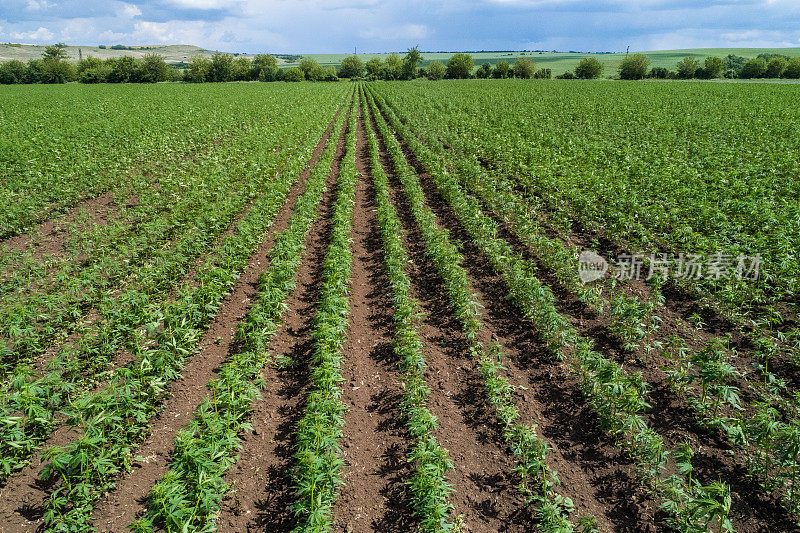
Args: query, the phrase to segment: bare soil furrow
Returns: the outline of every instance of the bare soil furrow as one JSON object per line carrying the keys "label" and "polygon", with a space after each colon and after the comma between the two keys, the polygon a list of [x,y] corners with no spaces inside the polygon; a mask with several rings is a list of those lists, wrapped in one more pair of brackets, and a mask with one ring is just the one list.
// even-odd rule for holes
{"label": "bare soil furrow", "polygon": [[217,524],[222,531],[289,531],[296,525],[291,506],[294,500],[291,474],[294,450],[294,431],[303,414],[303,399],[308,389],[309,363],[313,348],[313,317],[317,311],[323,263],[331,229],[330,217],[336,196],[335,186],[345,149],[345,135],[347,120],[345,119],[326,184],[326,191],[320,204],[317,218],[306,238],[304,257],[298,269],[296,286],[288,299],[283,321],[268,350],[273,362],[261,372],[264,385],[261,399],[254,404],[251,419],[252,431],[244,434],[238,460],[225,474],[225,481],[232,489],[222,502]]}
{"label": "bare soil furrow", "polygon": [[454,507],[452,515],[456,521],[463,521],[468,531],[526,531],[531,527],[530,520],[522,510],[524,502],[516,488],[517,480],[513,473],[514,462],[503,440],[492,412],[488,409],[480,375],[470,354],[460,324],[453,313],[441,279],[425,254],[425,245],[398,180],[391,167],[383,140],[378,136],[381,161],[391,185],[390,196],[406,233],[404,243],[411,259],[408,270],[412,285],[412,296],[421,303],[424,314],[418,325],[427,364],[427,382],[432,391],[427,402],[429,410],[438,418],[437,440],[449,453],[455,468],[447,476],[454,491],[449,500]]}
{"label": "bare soil furrow", "polygon": [[401,371],[393,350],[392,299],[389,281],[384,270],[384,257],[380,235],[377,225],[375,195],[369,171],[369,155],[362,121],[364,116],[359,112],[356,163],[360,176],[356,189],[352,237],[353,261],[351,279],[352,286],[348,337],[342,349],[344,359],[342,369],[344,379],[342,401],[348,408],[343,429],[342,453],[345,464],[342,474],[343,483],[333,514],[335,530],[352,531],[408,531],[410,526],[408,494],[404,482],[409,479],[410,469],[405,459],[411,441],[405,427],[399,406],[403,393]]}
{"label": "bare soil furrow", "polygon": [[[575,516],[593,515],[606,530],[627,531],[647,531],[656,529],[655,516],[658,507],[639,486],[635,467],[620,448],[616,446],[597,429],[594,415],[583,399],[576,380],[572,377],[566,364],[555,362],[537,337],[533,325],[521,317],[520,312],[501,296],[507,292],[502,280],[475,246],[450,207],[443,201],[430,177],[405,144],[401,142],[405,155],[419,177],[429,206],[442,226],[450,231],[451,236],[462,243],[461,250],[465,258],[464,264],[476,296],[484,311],[481,341],[487,346],[496,340],[502,345],[506,354],[507,378],[517,389],[517,405],[523,422],[538,425],[538,432],[554,447],[549,459],[552,470],[558,471],[563,487],[558,491],[574,500],[576,507]],[[530,509],[520,515],[531,522]],[[485,402],[475,410],[488,411]],[[496,425],[497,438],[503,438]]]}
{"label": "bare soil furrow", "polygon": [[[124,529],[141,510],[151,487],[167,469],[169,456],[176,432],[190,420],[195,408],[208,392],[207,385],[234,345],[235,327],[249,309],[256,291],[258,276],[268,267],[267,256],[275,235],[287,225],[294,200],[301,194],[310,171],[320,156],[330,131],[330,127],[318,144],[307,167],[291,190],[268,233],[236,282],[230,294],[224,299],[216,316],[199,342],[199,353],[188,361],[181,378],[167,387],[168,398],[164,403],[162,412],[152,421],[152,433],[134,454],[145,459],[135,464],[132,471],[117,481],[117,488],[105,499],[98,503],[95,513],[95,525],[99,530],[114,531]],[[0,495],[9,495],[0,509],[0,516],[7,531],[22,531],[34,529],[41,518],[42,508],[51,487],[38,483],[38,472],[42,464],[41,452],[33,458],[30,465],[8,480]],[[43,447],[63,445],[75,439],[80,430],[61,426]]]}
{"label": "bare soil furrow", "polygon": [[154,420],[152,433],[139,448],[136,455],[145,459],[135,464],[132,471],[118,481],[116,489],[97,505],[94,525],[101,531],[113,532],[125,527],[144,510],[147,497],[153,485],[167,472],[176,433],[190,421],[196,407],[208,393],[208,383],[214,377],[220,366],[236,348],[236,327],[250,309],[258,289],[258,279],[269,266],[268,255],[276,236],[288,226],[295,200],[302,194],[311,171],[321,155],[331,131],[334,120],[318,143],[305,169],[289,192],[268,233],[242,274],[237,280],[232,291],[224,300],[215,318],[199,342],[200,352],[191,359],[184,370],[182,379],[172,383],[168,389],[169,397],[158,417]]}

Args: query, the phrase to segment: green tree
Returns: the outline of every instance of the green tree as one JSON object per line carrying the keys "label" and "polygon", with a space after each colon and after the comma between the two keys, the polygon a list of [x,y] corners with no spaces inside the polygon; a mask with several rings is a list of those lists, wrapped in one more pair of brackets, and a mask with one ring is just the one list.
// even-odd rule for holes
{"label": "green tree", "polygon": [[94,69],[100,69],[104,68],[104,64],[102,60],[91,56],[87,56],[86,58],[79,60],[76,67],[78,76],[87,70]]}
{"label": "green tree", "polygon": [[575,69],[575,75],[581,79],[596,79],[603,75],[604,65],[595,57],[586,57],[581,60]]}
{"label": "green tree", "polygon": [[267,54],[259,54],[254,57],[251,67],[251,79],[257,79],[261,81],[275,81],[277,76],[278,66],[277,58],[275,56]]}
{"label": "green tree", "polygon": [[491,64],[487,62],[480,65],[476,71],[476,77],[480,79],[486,79],[492,77],[492,69]]}
{"label": "green tree", "polygon": [[354,54],[343,59],[340,66],[339,73],[339,78],[359,78],[363,76],[364,70],[364,64],[360,58]]}
{"label": "green tree", "polygon": [[620,79],[627,80],[636,80],[643,79],[647,73],[650,62],[649,58],[643,54],[637,53],[624,58],[621,63],[619,69],[619,73]]}
{"label": "green tree", "polygon": [[338,81],[339,79],[336,69],[332,66],[328,66],[323,69],[323,74],[322,81]]}
{"label": "green tree", "polygon": [[678,75],[681,79],[690,79],[694,77],[697,71],[701,67],[697,59],[691,56],[686,56],[681,60],[677,63],[676,68]]}
{"label": "green tree", "polygon": [[137,81],[145,83],[154,83],[166,81],[168,76],[168,67],[166,64],[163,56],[156,54],[148,54],[143,59],[139,65],[139,73]]}
{"label": "green tree", "polygon": [[510,70],[510,66],[508,62],[503,60],[497,62],[492,72],[492,76],[497,79],[504,79],[508,77]]}
{"label": "green tree", "polygon": [[366,62],[365,67],[366,73],[369,78],[374,79],[381,79],[383,76],[383,63],[378,57],[373,57]]}
{"label": "green tree", "polygon": [[24,63],[18,60],[10,60],[0,64],[0,84],[14,84],[23,83],[25,80],[25,74],[26,68]]}
{"label": "green tree", "polygon": [[299,82],[304,80],[305,76],[303,71],[298,67],[293,67],[288,69],[283,72],[283,80],[289,82]]}
{"label": "green tree", "polygon": [[211,60],[208,58],[201,55],[196,55],[189,58],[188,67],[184,75],[184,81],[192,83],[202,83],[209,80],[209,74],[211,66]]}
{"label": "green tree", "polygon": [[214,82],[226,82],[232,80],[233,60],[233,56],[230,54],[226,54],[217,52],[212,55],[207,81]]}
{"label": "green tree", "polygon": [[57,61],[69,59],[66,50],[66,45],[63,43],[59,43],[54,45],[46,46],[45,50],[43,54],[43,59],[48,60],[53,60]]}
{"label": "green tree", "polygon": [[384,79],[391,80],[396,80],[401,79],[403,71],[403,64],[402,60],[398,54],[392,53],[385,59],[384,75]]}
{"label": "green tree", "polygon": [[788,65],[788,61],[783,57],[775,57],[768,61],[766,75],[767,78],[779,78],[782,76]]}
{"label": "green tree", "polygon": [[767,63],[765,59],[761,58],[754,58],[745,62],[740,73],[740,77],[745,79],[754,78],[763,78],[767,72]]}
{"label": "green tree", "polygon": [[429,65],[426,72],[428,79],[436,81],[444,78],[447,72],[446,68],[440,61],[434,60]]}
{"label": "green tree", "polygon": [[783,77],[790,79],[800,79],[800,57],[795,57],[789,61],[785,70],[784,69]]}
{"label": "green tree", "polygon": [[321,68],[317,61],[312,58],[307,57],[303,57],[300,62],[298,67],[303,74],[305,79],[312,79],[312,78],[317,70],[321,71]]}
{"label": "green tree", "polygon": [[706,77],[712,79],[717,78],[721,78],[725,68],[725,64],[722,58],[715,56],[710,56],[705,59],[704,64],[704,69]]}
{"label": "green tree", "polygon": [[107,81],[111,83],[125,83],[130,82],[133,75],[136,69],[136,63],[133,57],[129,56],[123,56],[118,58],[110,58],[106,60],[106,64],[109,71],[107,77]]}
{"label": "green tree", "polygon": [[421,54],[417,47],[413,47],[408,49],[407,55],[403,58],[403,75],[404,79],[413,79],[417,77],[418,73],[418,65],[423,59]]}
{"label": "green tree", "polygon": [[251,78],[252,65],[250,60],[245,57],[238,57],[233,62],[231,72],[231,79],[234,81],[247,81],[254,78]]}
{"label": "green tree", "polygon": [[535,65],[534,61],[530,58],[526,57],[521,57],[516,59],[513,67],[513,73],[515,77],[523,79],[529,79],[533,77],[535,73]]}
{"label": "green tree", "polygon": [[537,70],[534,76],[537,79],[551,79],[552,77],[552,70],[549,68],[544,68]]}
{"label": "green tree", "polygon": [[471,76],[474,65],[474,61],[471,55],[461,53],[454,54],[448,61],[446,72],[447,72],[446,77],[453,79],[461,79],[470,78]]}

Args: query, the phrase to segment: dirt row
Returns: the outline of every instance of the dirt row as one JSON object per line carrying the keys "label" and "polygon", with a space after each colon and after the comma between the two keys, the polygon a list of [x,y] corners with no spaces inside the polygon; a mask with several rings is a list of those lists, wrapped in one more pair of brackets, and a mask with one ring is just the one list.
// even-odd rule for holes
{"label": "dirt row", "polygon": [[[292,188],[268,233],[236,282],[231,292],[223,301],[215,318],[199,342],[199,353],[190,359],[183,371],[182,379],[167,386],[168,398],[161,413],[154,421],[151,435],[134,455],[145,457],[145,461],[137,463],[132,472],[117,481],[117,489],[99,504],[94,516],[99,530],[118,531],[126,527],[136,513],[143,508],[144,499],[155,481],[166,471],[167,462],[177,431],[189,421],[201,399],[208,393],[207,385],[233,345],[236,325],[250,308],[259,276],[268,266],[267,256],[276,234],[286,227],[294,201],[301,194],[311,170],[321,155],[335,122],[335,117],[318,144],[306,168]],[[37,454],[28,466],[10,478],[0,490],[0,531],[23,531],[36,529],[41,521],[43,506],[53,486],[38,481],[38,473],[43,465],[41,454]],[[79,431],[69,427],[61,427],[56,430],[43,447],[63,445],[79,437]]]}
{"label": "dirt row", "polygon": [[[358,110],[356,158],[359,175],[354,206],[352,284],[348,337],[342,348],[342,400],[347,406],[343,434],[344,482],[333,510],[334,531],[412,531],[416,529],[407,482],[411,469],[406,460],[411,444],[400,408],[403,380],[393,349],[392,299],[376,217],[376,205],[364,128],[365,119],[377,130],[374,118],[362,107]],[[576,510],[572,517],[595,516],[602,531],[661,531],[665,526],[657,504],[638,484],[635,465],[599,429],[567,365],[553,361],[530,323],[504,297],[506,287],[470,239],[424,169],[405,145],[405,154],[421,180],[428,207],[459,244],[470,283],[483,310],[481,341],[499,341],[505,349],[508,380],[514,385],[522,423],[533,424],[552,447],[548,462],[561,478],[559,492],[574,499]],[[387,152],[384,140],[379,137],[380,161],[390,181],[390,196],[402,223],[413,295],[424,311],[418,325],[427,364],[428,407],[438,420],[437,440],[449,453],[455,468],[448,473],[454,519],[468,531],[529,531],[535,528],[535,515],[516,488],[515,464],[484,393],[481,378],[433,263],[425,257],[425,246]],[[218,523],[220,531],[289,531],[297,524],[292,510],[294,434],[309,386],[309,362],[313,348],[312,334],[336,191],[335,185],[345,148],[342,130],[317,217],[306,240],[295,289],[288,299],[284,321],[268,349],[274,362],[263,370],[264,387],[261,399],[254,404],[251,432],[245,433],[239,459],[225,476],[232,489],[223,501]],[[96,507],[94,525],[101,531],[122,531],[145,508],[147,495],[155,482],[167,471],[176,433],[190,421],[196,407],[208,393],[207,385],[233,350],[235,328],[250,308],[259,275],[268,268],[267,255],[276,234],[287,226],[292,207],[309,175],[307,168],[294,187],[269,232],[200,342],[199,352],[189,360],[181,379],[168,386],[169,394],[148,438],[134,454],[143,458]],[[25,531],[37,528],[44,499],[52,488],[37,483],[38,459],[0,488],[0,531]],[[718,471],[740,476],[730,463],[719,463],[724,448],[697,434],[678,405],[665,392],[648,419],[671,443],[683,438],[697,439],[702,476]],[[750,488],[735,484],[738,531],[785,531],[789,527],[771,501],[753,500]],[[606,337],[606,326],[565,295],[558,295],[560,309],[583,334],[606,344],[614,357],[625,358]],[[48,444],[64,443],[75,438],[75,429],[61,428]],[[530,254],[506,230],[500,234],[522,253]],[[309,168],[316,164],[331,129],[316,148]]]}
{"label": "dirt row", "polygon": [[[720,435],[708,433],[699,426],[683,400],[675,396],[666,383],[666,376],[659,364],[644,360],[641,353],[627,354],[619,342],[610,334],[608,316],[599,316],[561,288],[552,275],[540,268],[541,278],[554,292],[559,313],[567,317],[580,334],[592,339],[601,351],[625,366],[630,371],[640,371],[653,388],[649,398],[652,405],[645,418],[649,425],[665,438],[665,444],[670,448],[683,441],[689,441],[696,453],[694,461],[698,477],[705,482],[721,479],[730,485],[734,499],[731,516],[738,531],[787,531],[796,529],[791,517],[780,504],[776,496],[767,496],[731,454],[731,448]],[[407,157],[419,174],[431,206],[455,237],[464,242],[465,264],[471,270],[491,272],[490,267],[469,242],[469,237],[458,222],[457,217],[439,196],[432,182],[407,146],[402,145]],[[676,333],[673,325],[676,318],[685,317],[698,308],[698,304],[685,300],[685,295],[672,294],[665,311],[671,320],[665,320],[667,334]],[[500,235],[529,260],[536,262],[535,256],[515,238],[512,232],[496,219],[501,228]],[[712,333],[695,332],[697,338],[690,338],[690,343],[700,345],[711,338]],[[664,518],[653,512],[654,501],[644,504],[656,525]],[[562,406],[555,405],[550,401],[541,406],[556,413],[564,413]],[[504,294],[506,290],[500,280],[495,281],[493,295]],[[560,382],[571,380],[568,376],[549,376]],[[558,442],[557,433],[552,436],[542,427],[545,436]],[[630,494],[636,502],[647,495],[637,494]],[[593,415],[587,413],[586,421],[592,426]],[[509,376],[514,383],[515,370],[510,367]],[[530,325],[523,328],[530,334],[534,333]],[[645,522],[640,522],[635,531],[645,527]],[[564,442],[566,448],[574,449],[572,444]],[[614,529],[625,529],[618,522]],[[615,466],[619,468],[619,459],[614,459]],[[487,307],[487,315],[492,316],[492,310]],[[600,441],[607,439],[597,434]],[[575,496],[566,490],[566,496]],[[489,283],[485,275],[482,282]],[[583,403],[578,396],[577,404]],[[635,486],[635,473],[632,479]],[[480,279],[476,272],[475,279]]]}

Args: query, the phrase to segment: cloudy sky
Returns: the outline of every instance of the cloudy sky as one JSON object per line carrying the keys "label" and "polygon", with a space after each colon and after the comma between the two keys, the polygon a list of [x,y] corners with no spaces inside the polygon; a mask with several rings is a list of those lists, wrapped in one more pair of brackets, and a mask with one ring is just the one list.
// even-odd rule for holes
{"label": "cloudy sky", "polygon": [[110,0],[0,0],[0,41],[47,44],[59,41],[74,45],[105,44],[189,44],[232,52],[345,53],[356,47],[363,52],[401,51],[414,44],[427,51],[531,49],[595,51],[648,50],[705,47],[769,47],[800,46],[800,0],[453,0],[433,1],[405,0],[158,0],[145,2]]}

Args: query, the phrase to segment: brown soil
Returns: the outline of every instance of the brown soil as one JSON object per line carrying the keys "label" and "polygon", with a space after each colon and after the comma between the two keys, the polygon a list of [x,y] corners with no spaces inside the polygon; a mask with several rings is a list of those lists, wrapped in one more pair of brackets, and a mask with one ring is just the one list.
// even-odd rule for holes
{"label": "brown soil", "polygon": [[[607,314],[598,315],[561,287],[553,274],[540,267],[538,278],[553,290],[559,312],[568,318],[579,333],[595,341],[596,348],[631,371],[641,372],[645,381],[653,387],[647,399],[653,405],[644,416],[648,424],[663,437],[669,449],[684,441],[690,442],[695,453],[696,478],[705,483],[721,479],[731,486],[734,501],[731,515],[738,531],[762,531],[766,528],[793,529],[791,517],[781,505],[776,495],[768,496],[756,483],[749,479],[739,454],[733,456],[734,448],[719,432],[707,430],[700,426],[694,413],[683,398],[677,396],[668,385],[667,374],[662,370],[669,362],[657,351],[647,355],[642,347],[630,353],[625,351],[619,341],[614,338],[609,329],[610,322]],[[673,334],[686,340],[688,347],[695,351],[702,350],[712,339],[734,326],[724,323],[720,317],[706,316],[711,321],[704,329],[698,330],[689,326],[687,320],[690,314],[702,310],[701,306],[673,288],[667,291],[669,297],[658,313],[663,322],[659,330],[640,344],[659,339],[664,342]],[[739,388],[746,416],[754,411],[753,403],[759,399],[752,390],[751,381],[760,379],[749,364],[753,360],[747,353],[738,352],[731,362],[743,372],[742,376],[731,380],[730,384]],[[508,241],[517,251],[536,264],[536,259],[525,246],[520,243],[504,224],[500,223],[500,236]],[[649,287],[641,281],[633,280],[627,284],[629,295],[642,298],[649,298]],[[746,339],[738,332],[733,338],[733,345],[740,347],[747,345]],[[699,386],[690,387],[699,397]]]}
{"label": "brown soil", "polygon": [[291,475],[294,449],[293,434],[302,415],[303,399],[308,389],[308,365],[313,350],[312,319],[317,309],[323,262],[330,234],[330,217],[335,196],[335,184],[345,149],[346,122],[339,137],[334,160],[326,182],[327,188],[318,209],[318,216],[305,240],[305,254],[297,272],[297,283],[286,303],[288,307],[281,325],[268,350],[273,361],[290,360],[290,364],[277,366],[271,363],[261,372],[264,383],[262,397],[253,407],[251,422],[254,431],[245,433],[239,454],[240,458],[226,474],[225,481],[233,488],[222,502],[218,525],[222,531],[289,531],[295,524],[291,508],[294,498]]}
{"label": "brown soil", "polygon": [[411,440],[405,428],[399,406],[403,393],[401,372],[393,350],[392,303],[391,288],[384,269],[384,255],[376,217],[375,193],[369,171],[369,155],[363,124],[363,116],[360,112],[357,130],[357,167],[360,177],[357,184],[353,217],[352,250],[354,258],[351,271],[351,306],[348,337],[342,349],[344,359],[342,369],[344,379],[342,401],[348,408],[345,418],[342,445],[345,467],[342,474],[343,485],[333,512],[333,529],[337,531],[410,531],[408,493],[404,483],[409,477],[409,465],[405,460]]}
{"label": "brown soil", "polygon": [[42,222],[33,230],[10,238],[4,241],[0,245],[5,245],[12,249],[23,251],[31,247],[34,258],[41,259],[51,256],[61,256],[66,252],[65,245],[70,233],[67,229],[68,225],[76,219],[81,212],[86,211],[89,215],[89,224],[99,226],[107,224],[114,216],[117,209],[112,191],[108,191],[98,196],[84,201],[68,210],[65,214]]}
{"label": "brown soil", "polygon": [[523,501],[515,486],[517,480],[513,474],[514,464],[491,411],[485,408],[486,400],[475,362],[469,354],[466,341],[451,307],[442,282],[429,259],[425,255],[425,245],[402,190],[393,172],[382,139],[378,136],[382,164],[391,184],[390,196],[405,230],[404,243],[410,258],[408,273],[412,283],[412,297],[420,302],[424,314],[417,327],[422,340],[427,364],[427,383],[431,390],[427,406],[438,419],[439,426],[436,435],[439,442],[449,453],[455,469],[448,473],[448,481],[455,490],[450,498],[454,519],[463,521],[469,531],[523,531],[530,527],[530,521],[523,508]]}
{"label": "brown soil", "polygon": [[290,191],[286,201],[278,213],[267,235],[249,261],[243,273],[237,280],[231,292],[225,299],[210,326],[200,339],[198,355],[191,358],[182,373],[182,378],[168,386],[169,397],[164,404],[162,411],[153,422],[151,433],[134,455],[144,457],[144,461],[137,462],[131,471],[116,482],[116,489],[98,504],[94,513],[94,525],[101,531],[117,531],[125,527],[144,510],[147,497],[152,487],[168,470],[169,457],[174,445],[175,436],[191,419],[197,406],[208,393],[207,385],[235,347],[236,326],[246,315],[257,292],[258,277],[268,268],[268,255],[276,235],[287,227],[295,201],[302,193],[310,172],[320,157],[332,128],[330,126],[319,142],[306,168]]}
{"label": "brown soil", "polygon": [[[734,498],[731,516],[738,531],[789,531],[795,528],[790,516],[781,506],[775,496],[765,496],[756,483],[748,479],[744,470],[730,454],[730,447],[718,436],[708,434],[698,427],[692,414],[681,399],[676,398],[665,382],[665,375],[660,367],[660,361],[643,364],[637,360],[641,353],[627,354],[609,332],[607,316],[598,316],[560,287],[554,279],[545,272],[541,279],[555,291],[556,305],[560,313],[568,318],[579,333],[594,340],[598,349],[631,369],[642,372],[645,380],[653,386],[649,399],[653,406],[644,417],[649,425],[664,437],[666,446],[670,448],[683,441],[691,441],[695,454],[696,477],[707,483],[720,478],[730,484]],[[420,177],[427,196],[439,218],[450,221],[448,227],[456,238],[469,242],[469,238],[452,211],[439,196],[421,164],[404,144],[404,151]],[[635,487],[635,469],[631,469],[629,488],[615,491],[621,497],[632,496],[636,502],[647,497],[641,490],[638,495],[629,491]],[[478,250],[467,244],[464,251],[467,258],[464,264],[472,269],[481,261]],[[553,398],[544,397],[542,404],[551,410],[553,415],[570,417],[569,410],[553,404]],[[518,252],[528,255],[528,251],[502,225],[500,236],[507,239]],[[584,408],[586,424],[576,424],[577,429],[584,431],[593,424],[594,416]],[[615,459],[609,471],[611,481],[618,473],[621,459]],[[674,321],[665,323],[660,334],[667,336],[675,330]],[[645,515],[657,515],[653,501],[645,503]],[[488,294],[506,293],[505,288],[498,278],[496,289]],[[569,468],[575,458],[570,458],[555,469]],[[629,530],[629,526],[622,526],[617,521],[614,529]],[[597,508],[610,511],[608,502]],[[575,396],[576,407],[581,405],[580,395]],[[570,382],[571,378],[562,376],[557,380]],[[480,270],[491,271],[490,266],[486,264]],[[546,438],[556,438],[548,433],[543,428]],[[691,341],[698,344],[703,341],[696,338]],[[575,497],[572,493],[566,492],[567,496]],[[599,433],[596,438],[605,440]],[[496,297],[490,301],[496,304]]]}
{"label": "brown soil", "polygon": [[[105,525],[115,532],[120,524],[123,529],[142,506],[143,501],[153,484],[165,471],[167,458],[172,448],[175,433],[188,422],[196,406],[207,393],[207,384],[232,345],[235,326],[250,307],[258,276],[268,267],[264,260],[271,246],[274,235],[286,226],[294,200],[302,191],[302,186],[311,168],[320,156],[331,127],[329,127],[310,160],[308,168],[300,176],[279,213],[269,233],[249,262],[243,274],[237,281],[231,294],[225,298],[214,321],[201,339],[199,354],[191,359],[184,370],[184,378],[168,386],[170,397],[165,403],[163,412],[154,420],[152,434],[136,453],[146,458],[145,462],[137,463],[131,473],[118,480],[118,486],[108,499],[101,502],[95,516],[97,520],[96,526],[102,530]],[[40,454],[36,454],[30,465],[9,479],[2,494],[14,494],[14,498],[6,497],[0,508],[0,516],[11,532],[32,529],[41,518],[42,506],[51,487],[36,481],[42,464]],[[74,428],[60,427],[48,440],[45,446],[64,445],[80,435]],[[121,353],[121,361],[127,354]]]}
{"label": "brown soil", "polygon": [[[485,308],[481,340],[487,345],[496,340],[503,346],[506,354],[507,376],[512,385],[518,387],[517,403],[523,423],[538,425],[538,433],[554,448],[549,457],[549,466],[558,472],[562,483],[559,492],[573,499],[577,516],[591,515],[597,518],[603,530],[630,531],[646,531],[655,529],[654,517],[656,506],[639,486],[634,465],[595,426],[593,413],[587,408],[567,367],[552,361],[535,335],[533,326],[521,318],[519,313],[498,295],[506,293],[501,279],[493,273],[490,265],[472,244],[454,214],[439,196],[428,176],[405,146],[410,162],[417,172],[431,208],[439,221],[460,242],[466,269],[479,303]],[[475,390],[463,393],[465,400],[479,396],[483,401],[473,403],[475,412],[491,420],[496,440],[502,439],[502,435],[486,405],[481,383],[476,379]],[[530,509],[521,509],[514,518],[521,524],[533,527]]]}

